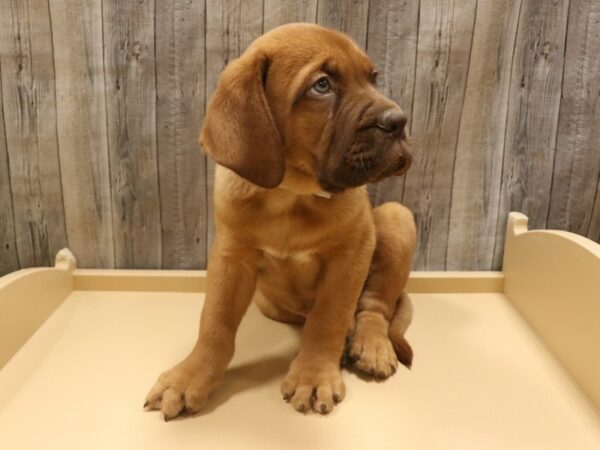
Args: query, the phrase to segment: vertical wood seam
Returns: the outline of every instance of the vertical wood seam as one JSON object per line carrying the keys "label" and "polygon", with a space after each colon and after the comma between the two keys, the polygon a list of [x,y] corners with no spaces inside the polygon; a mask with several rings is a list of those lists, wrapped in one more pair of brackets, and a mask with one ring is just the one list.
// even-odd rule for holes
{"label": "vertical wood seam", "polygon": [[[4,137],[6,152],[7,171],[9,192],[12,218],[13,238],[14,255],[15,254],[18,266],[18,268],[22,268],[22,267],[16,242],[17,241],[16,222],[13,193],[12,186],[12,180],[10,168],[10,155],[8,149],[8,140],[6,130],[7,130],[6,123],[6,115],[4,112],[4,106],[5,104],[3,94],[2,97],[2,104],[0,107],[2,107],[3,111],[2,117],[4,129]],[[2,78],[1,74],[2,72],[1,60],[0,63],[0,95],[3,91]]]}
{"label": "vertical wood seam", "polygon": [[[60,196],[62,207],[65,242],[68,247],[68,240],[66,212],[64,197],[64,192],[62,172],[62,167],[59,136],[58,129],[58,110],[56,78],[56,68],[54,57],[55,52],[53,30],[52,17],[50,5],[50,0],[47,0],[48,16],[49,22],[50,38],[52,53],[52,71],[54,86],[54,102],[55,118],[56,148],[58,167],[58,171],[60,191]],[[50,255],[50,259],[54,257],[54,255]]]}
{"label": "vertical wood seam", "polygon": [[[371,1],[367,0],[367,7],[366,28],[364,50],[368,55],[369,39],[369,26],[371,6]],[[379,183],[375,183],[371,186],[374,191],[373,195],[374,203],[373,207],[378,204],[379,190]],[[387,25],[387,16],[386,18],[386,27]]]}
{"label": "vertical wood seam", "polygon": [[[107,162],[109,186],[110,221],[108,221],[110,228],[114,227],[113,217],[114,213],[114,204],[111,191],[112,189],[110,185],[112,179],[111,164],[111,160],[109,152],[110,138],[109,133],[108,114],[108,110],[106,90],[106,76],[105,45],[104,9],[103,0],[100,0],[101,14],[102,44],[102,63],[103,83],[104,89],[105,119],[106,127],[105,125],[107,143],[106,147],[107,157]],[[117,259],[116,254],[116,249],[114,232],[114,228],[111,233],[113,251],[112,254],[112,267],[115,267]]]}
{"label": "vertical wood seam", "polygon": [[521,0],[519,4],[519,9],[517,17],[517,22],[515,26],[515,37],[513,45],[513,50],[511,59],[511,63],[509,79],[507,87],[508,90],[508,94],[506,99],[507,105],[504,129],[504,140],[502,148],[501,168],[500,175],[500,194],[498,197],[498,206],[497,211],[498,215],[496,219],[496,236],[494,240],[494,244],[492,256],[492,267],[494,263],[494,255],[496,255],[498,244],[497,234],[498,228],[502,219],[500,216],[500,203],[502,199],[502,186],[505,181],[503,177],[505,168],[504,163],[504,155],[506,151],[508,126],[508,121],[510,112],[509,107],[511,99],[510,96],[511,88],[513,81],[513,69],[515,62],[516,49],[518,41],[519,29],[523,4],[523,0]]}
{"label": "vertical wood seam", "polygon": [[[413,77],[413,88],[411,106],[411,115],[415,116],[414,115],[414,109],[416,86],[416,81],[419,47],[420,23],[420,19],[421,1],[419,0],[417,11],[417,26],[415,48],[414,70]],[[406,182],[407,178],[406,173],[403,178],[401,203],[404,204],[404,197],[406,190]],[[413,129],[414,121],[412,117],[410,119],[410,136],[412,137],[413,133]]]}
{"label": "vertical wood seam", "polygon": [[567,14],[565,36],[563,55],[563,66],[561,82],[560,99],[558,110],[558,116],[555,139],[553,163],[552,164],[552,173],[549,197],[549,203],[546,217],[545,226],[547,229],[550,215],[552,200],[552,194],[554,189],[555,169],[558,152],[557,152],[559,133],[560,115],[563,104],[563,93],[565,78],[565,74],[567,54],[568,36],[572,2],[569,0],[567,10]]}
{"label": "vertical wood seam", "polygon": [[314,21],[315,24],[318,24],[319,12],[319,8],[320,4],[319,0],[316,0],[315,16]]}
{"label": "vertical wood seam", "polygon": [[[205,263],[207,269],[208,265],[209,251],[208,245],[209,235],[209,223],[211,219],[209,216],[209,187],[208,189],[209,181],[209,163],[207,154],[201,149],[204,159],[204,177],[206,185],[205,188],[205,195],[204,208],[205,212],[204,241]],[[203,60],[204,68],[204,93],[203,120],[206,120],[206,115],[208,103],[207,94],[207,37],[208,33],[207,24],[208,0],[204,0],[204,62]]]}
{"label": "vertical wood seam", "polygon": [[162,211],[160,172],[159,156],[160,152],[158,144],[158,137],[157,135],[159,127],[159,116],[157,112],[158,108],[158,95],[157,44],[156,22],[157,14],[157,7],[156,0],[154,0],[153,15],[153,41],[154,47],[153,51],[154,61],[155,91],[154,106],[155,104],[155,133],[154,131],[155,138],[156,152],[155,156],[156,162],[156,172],[158,195],[157,199],[158,203],[158,208],[160,228],[158,236],[160,237],[159,253],[160,268],[164,269],[163,256],[164,253],[162,236],[163,226],[163,209]]}
{"label": "vertical wood seam", "polygon": [[[457,126],[456,137],[454,149],[453,161],[451,169],[452,175],[450,187],[450,200],[448,206],[448,219],[446,235],[448,237],[450,236],[451,216],[454,193],[454,184],[455,178],[454,174],[455,170],[458,151],[458,147],[460,140],[460,133],[462,126],[462,121],[466,96],[469,75],[469,71],[471,64],[471,59],[477,18],[478,6],[478,1],[476,1],[475,6],[470,47],[469,52],[468,66],[466,68],[466,74],[463,91],[459,120]],[[448,264],[448,259],[449,241],[447,238],[444,260],[444,269],[447,270]],[[448,59],[448,66],[451,66],[452,53],[450,52]],[[452,17],[454,17],[454,11],[452,12]],[[454,10],[454,2],[453,4],[453,10]]]}
{"label": "vertical wood seam", "polygon": [[[588,235],[590,230],[593,217],[595,202],[598,194],[598,190],[596,187],[596,191],[594,194],[594,198],[591,204],[592,211],[589,217],[588,225],[586,231],[586,235]],[[590,24],[590,16],[591,12],[588,8],[588,15],[586,21],[585,34],[586,38],[588,36],[588,31]],[[584,45],[586,49],[589,41],[590,40],[585,39]],[[585,89],[582,81],[581,90],[582,91]],[[583,65],[585,64],[585,60],[582,64]],[[583,71],[582,73],[582,79],[583,77]]]}
{"label": "vertical wood seam", "polygon": [[[170,97],[171,107],[171,118],[173,129],[173,142],[175,146],[174,157],[175,176],[173,181],[175,185],[175,197],[177,204],[178,212],[186,209],[182,206],[184,201],[178,175],[181,166],[180,161],[182,157],[178,149],[181,149],[180,140],[181,133],[179,126],[181,115],[181,109],[175,104],[180,102],[181,98],[178,93],[179,87],[178,80],[181,80],[181,74],[177,49],[178,45],[178,30],[180,34],[181,32],[177,27],[177,11],[178,9],[177,0],[175,0],[175,4],[172,12],[171,21],[173,37],[172,44],[172,67],[170,72],[172,84],[170,87],[174,88],[174,94]],[[186,246],[184,234],[178,234],[175,240],[175,246],[177,255],[183,255],[183,248]],[[161,231],[161,254],[162,252],[162,229]],[[158,141],[157,144],[157,160],[159,155],[158,148]],[[182,226],[185,222],[185,217],[182,217]],[[155,60],[155,71],[157,65]],[[158,89],[155,94],[158,95]],[[162,263],[162,254],[161,256],[161,265]]]}
{"label": "vertical wood seam", "polygon": [[[366,24],[365,41],[365,45],[364,43],[365,48],[365,52],[366,52],[368,48],[369,28],[370,13],[371,1],[367,0],[367,11]],[[386,16],[386,20],[387,22],[387,18]]]}

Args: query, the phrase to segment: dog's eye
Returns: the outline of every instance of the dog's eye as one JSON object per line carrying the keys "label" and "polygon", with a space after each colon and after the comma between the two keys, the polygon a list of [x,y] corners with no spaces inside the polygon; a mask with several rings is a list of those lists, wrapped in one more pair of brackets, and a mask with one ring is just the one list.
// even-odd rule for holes
{"label": "dog's eye", "polygon": [[313,92],[319,95],[323,95],[328,93],[331,91],[331,87],[329,81],[326,77],[322,77],[313,84],[312,89]]}

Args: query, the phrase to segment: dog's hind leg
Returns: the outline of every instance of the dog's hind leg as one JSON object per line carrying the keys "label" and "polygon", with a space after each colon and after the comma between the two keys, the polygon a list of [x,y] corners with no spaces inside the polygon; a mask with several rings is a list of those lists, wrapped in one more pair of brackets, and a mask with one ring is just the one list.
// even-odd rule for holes
{"label": "dog's hind leg", "polygon": [[348,358],[361,371],[380,378],[386,378],[394,373],[399,362],[410,368],[413,356],[412,349],[403,336],[412,319],[412,305],[409,297],[404,291],[409,274],[416,236],[416,229],[412,213],[406,208],[398,203],[387,203],[373,209],[373,214],[376,230],[376,246],[368,278],[358,303],[354,328],[351,333],[347,350]]}

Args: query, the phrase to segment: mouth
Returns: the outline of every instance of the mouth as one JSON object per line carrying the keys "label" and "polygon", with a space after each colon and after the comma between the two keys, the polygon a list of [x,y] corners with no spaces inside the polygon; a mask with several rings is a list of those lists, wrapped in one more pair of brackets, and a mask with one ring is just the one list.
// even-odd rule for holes
{"label": "mouth", "polygon": [[366,146],[355,151],[349,151],[344,161],[359,178],[362,177],[363,181],[362,184],[379,181],[391,176],[400,176],[407,172],[410,167],[412,160],[412,150],[405,134],[388,143],[386,149],[382,151],[380,145],[376,145]]}
{"label": "mouth", "polygon": [[[406,173],[412,164],[412,152],[410,142],[405,137],[374,145],[369,145],[365,143],[356,143],[346,152],[340,164],[330,173],[319,174],[318,181],[325,191],[334,193],[343,191],[344,189],[356,187],[370,183],[377,182],[392,176],[400,176]],[[380,149],[385,145],[385,150]]]}

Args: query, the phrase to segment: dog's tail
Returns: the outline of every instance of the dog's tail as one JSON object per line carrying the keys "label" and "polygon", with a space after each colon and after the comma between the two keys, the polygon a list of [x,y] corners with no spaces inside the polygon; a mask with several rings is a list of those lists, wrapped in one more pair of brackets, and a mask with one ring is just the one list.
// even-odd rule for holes
{"label": "dog's tail", "polygon": [[390,322],[388,332],[388,336],[392,344],[399,361],[408,368],[412,367],[413,351],[410,345],[405,338],[404,335],[412,320],[413,312],[412,302],[407,293],[403,292],[400,297],[397,303],[395,312]]}

